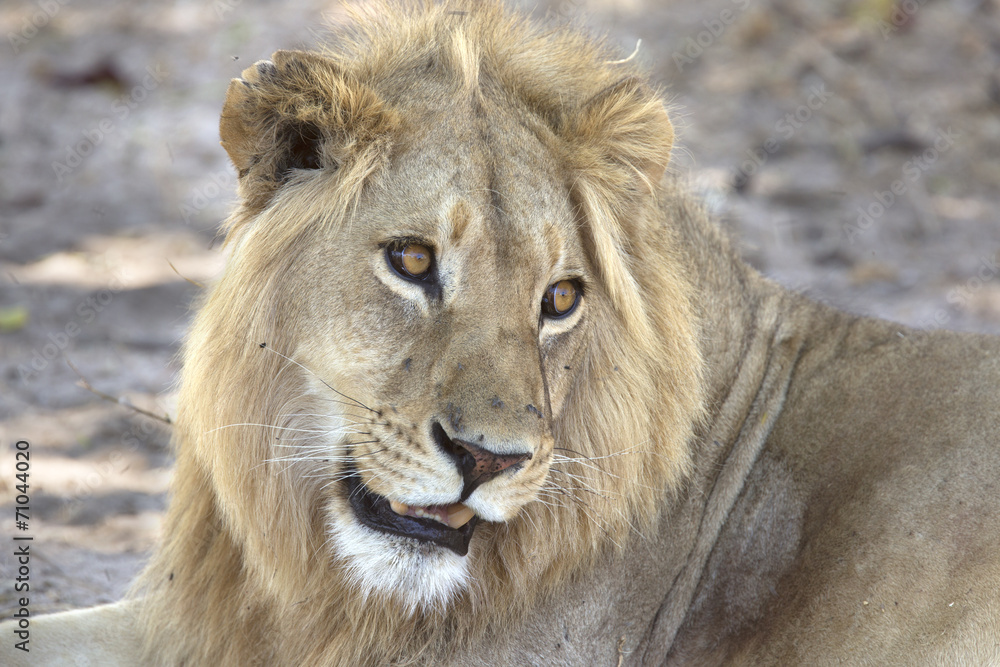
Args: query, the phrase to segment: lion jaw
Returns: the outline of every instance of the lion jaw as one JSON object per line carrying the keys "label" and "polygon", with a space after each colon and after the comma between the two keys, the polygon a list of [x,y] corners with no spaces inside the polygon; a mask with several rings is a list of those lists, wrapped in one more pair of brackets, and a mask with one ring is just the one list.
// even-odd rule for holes
{"label": "lion jaw", "polygon": [[351,512],[333,517],[327,525],[333,549],[342,561],[349,584],[365,599],[374,594],[394,598],[410,614],[444,608],[468,585],[469,575],[468,558],[434,544],[424,543],[374,530],[366,526]]}

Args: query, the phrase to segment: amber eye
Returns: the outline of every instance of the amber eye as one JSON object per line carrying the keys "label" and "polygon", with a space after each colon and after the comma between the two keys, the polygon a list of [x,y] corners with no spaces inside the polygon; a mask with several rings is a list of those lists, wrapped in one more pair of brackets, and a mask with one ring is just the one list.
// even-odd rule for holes
{"label": "amber eye", "polygon": [[427,279],[431,274],[434,262],[433,252],[428,246],[414,242],[402,242],[390,245],[386,248],[387,260],[392,267],[400,276],[412,280],[422,281]]}
{"label": "amber eye", "polygon": [[546,316],[552,318],[559,318],[564,317],[574,310],[579,300],[579,290],[575,281],[571,280],[561,280],[549,286],[542,299],[542,313]]}

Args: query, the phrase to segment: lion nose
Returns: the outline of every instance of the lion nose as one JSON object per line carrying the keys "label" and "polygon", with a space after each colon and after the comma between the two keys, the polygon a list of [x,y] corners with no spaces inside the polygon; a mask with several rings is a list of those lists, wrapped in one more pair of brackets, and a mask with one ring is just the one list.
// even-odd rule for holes
{"label": "lion nose", "polygon": [[439,423],[435,422],[432,427],[433,436],[440,449],[452,459],[463,478],[463,489],[459,502],[466,500],[477,487],[497,476],[506,469],[531,459],[531,453],[503,454],[495,453],[471,442],[450,438]]}

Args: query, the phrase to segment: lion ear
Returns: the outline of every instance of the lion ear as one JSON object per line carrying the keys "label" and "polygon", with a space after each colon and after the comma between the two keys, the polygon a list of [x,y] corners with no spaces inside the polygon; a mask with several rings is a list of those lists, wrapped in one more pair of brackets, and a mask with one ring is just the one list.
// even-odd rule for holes
{"label": "lion ear", "polygon": [[243,71],[240,78],[232,80],[228,88],[220,122],[221,143],[239,173],[240,193],[246,204],[255,209],[263,208],[296,170],[336,170],[380,137],[385,137],[393,124],[391,114],[373,91],[345,74],[336,63],[320,55],[293,51],[277,51],[270,61],[260,61]]}
{"label": "lion ear", "polygon": [[580,174],[599,183],[611,198],[655,191],[668,164],[674,139],[674,131],[663,102],[649,86],[636,77],[627,77],[607,87],[589,99],[573,115],[566,128],[573,144],[574,161]]}
{"label": "lion ear", "polygon": [[629,77],[610,85],[592,97],[570,116],[564,127],[564,136],[568,142],[566,158],[573,171],[573,193],[590,222],[591,244],[608,289],[618,308],[632,322],[644,322],[644,305],[637,295],[641,294],[631,274],[628,252],[629,238],[636,233],[644,217],[635,215],[643,200],[656,192],[669,160],[674,136],[673,128],[663,103],[648,86],[635,77]]}

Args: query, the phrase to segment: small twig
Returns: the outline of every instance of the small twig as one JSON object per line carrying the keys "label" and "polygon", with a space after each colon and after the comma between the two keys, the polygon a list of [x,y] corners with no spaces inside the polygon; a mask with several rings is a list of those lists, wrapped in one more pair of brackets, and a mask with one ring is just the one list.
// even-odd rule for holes
{"label": "small twig", "polygon": [[117,398],[101,391],[92,386],[82,374],[69,359],[65,359],[67,364],[79,378],[79,385],[104,400],[120,405],[140,414],[162,422],[168,425],[172,425],[172,421],[168,415],[159,415],[138,407],[133,404],[130,400],[123,396]]}
{"label": "small twig", "polygon": [[167,259],[168,265],[173,269],[175,273],[189,283],[199,288],[204,289],[204,285],[199,282],[189,278],[180,273],[179,271],[173,264],[169,259]]}

